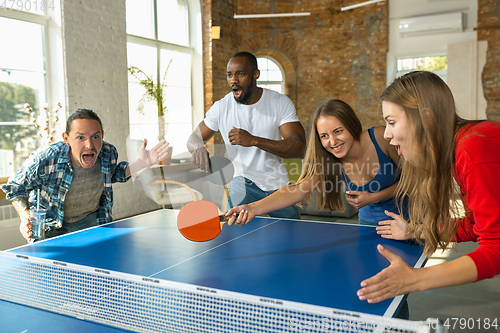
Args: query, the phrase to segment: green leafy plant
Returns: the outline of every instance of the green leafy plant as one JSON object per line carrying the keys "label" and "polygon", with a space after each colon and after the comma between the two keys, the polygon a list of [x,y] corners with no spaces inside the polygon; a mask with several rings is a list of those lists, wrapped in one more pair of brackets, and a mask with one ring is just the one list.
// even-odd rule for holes
{"label": "green leafy plant", "polygon": [[163,138],[166,132],[166,127],[165,116],[168,111],[166,104],[165,91],[166,84],[165,81],[167,73],[173,60],[173,57],[169,63],[161,80],[153,75],[149,75],[137,67],[133,66],[129,67],[128,70],[131,75],[138,80],[139,84],[146,90],[139,102],[137,109],[142,115],[144,112],[144,104],[151,101],[156,103],[157,107],[157,113],[159,121],[159,141]]}

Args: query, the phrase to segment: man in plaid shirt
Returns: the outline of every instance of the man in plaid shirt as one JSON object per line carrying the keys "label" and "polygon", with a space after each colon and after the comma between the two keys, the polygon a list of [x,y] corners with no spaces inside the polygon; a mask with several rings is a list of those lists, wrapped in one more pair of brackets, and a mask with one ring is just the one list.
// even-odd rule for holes
{"label": "man in plaid shirt", "polygon": [[[87,109],[79,109],[69,116],[66,125],[66,132],[62,134],[64,140],[43,148],[26,160],[23,164],[2,188],[6,194],[6,198],[10,200],[21,218],[20,231],[24,238],[29,241],[32,235],[29,210],[38,206],[46,210],[47,238],[112,221],[113,192],[111,183],[127,181],[133,173],[157,163],[165,157],[170,149],[164,139],[150,150],[146,150],[147,140],[143,142],[137,161],[131,164],[127,162],[117,162],[118,154],[116,148],[103,140],[102,122],[96,113]],[[39,202],[37,202],[37,190],[40,190]]]}

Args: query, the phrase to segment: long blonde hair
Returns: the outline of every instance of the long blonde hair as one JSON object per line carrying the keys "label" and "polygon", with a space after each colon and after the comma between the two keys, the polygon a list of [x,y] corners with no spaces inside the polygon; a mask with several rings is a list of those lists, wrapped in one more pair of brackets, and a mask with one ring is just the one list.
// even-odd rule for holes
{"label": "long blonde hair", "polygon": [[401,176],[396,190],[397,206],[402,207],[403,199],[407,194],[409,201],[409,222],[408,234],[414,234],[420,243],[423,235],[426,239],[424,252],[428,255],[432,254],[438,247],[444,249],[454,239],[458,226],[453,221],[453,216],[457,216],[458,208],[454,199],[460,192],[454,182],[454,151],[456,130],[462,125],[468,122],[457,115],[453,96],[448,86],[439,76],[430,72],[420,71],[414,71],[396,79],[383,93],[380,98],[383,101],[391,102],[404,108],[409,128],[407,138],[409,145],[413,149],[415,157],[410,162],[402,160],[400,164],[401,169]]}
{"label": "long blonde hair", "polygon": [[299,184],[304,181],[308,181],[318,176],[318,183],[314,184],[317,191],[317,200],[318,208],[325,208],[334,211],[344,211],[345,207],[342,201],[342,195],[341,190],[342,186],[341,165],[340,160],[326,150],[322,145],[316,126],[318,120],[320,116],[333,116],[337,118],[356,141],[359,141],[362,130],[362,125],[352,108],[346,103],[340,100],[332,99],[315,111],[311,124],[309,138],[301,174],[297,182]]}

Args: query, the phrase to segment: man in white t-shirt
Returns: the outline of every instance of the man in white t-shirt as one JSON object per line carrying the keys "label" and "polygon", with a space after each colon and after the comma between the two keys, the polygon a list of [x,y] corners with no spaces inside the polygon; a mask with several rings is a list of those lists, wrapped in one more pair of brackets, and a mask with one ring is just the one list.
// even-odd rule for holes
{"label": "man in white t-shirt", "polygon": [[[193,162],[201,169],[208,172],[208,153],[204,144],[219,130],[227,146],[228,157],[233,161],[235,172],[231,185],[228,204],[230,208],[238,205],[250,203],[264,198],[283,186],[289,184],[287,171],[281,158],[302,158],[305,151],[305,132],[296,114],[294,105],[287,96],[267,89],[257,87],[256,83],[260,74],[255,56],[248,52],[239,52],[230,59],[227,66],[227,81],[232,91],[215,103],[206,114],[206,118],[201,122],[190,137],[187,146],[192,155]],[[296,205],[268,214],[272,217],[300,219],[300,214]]]}

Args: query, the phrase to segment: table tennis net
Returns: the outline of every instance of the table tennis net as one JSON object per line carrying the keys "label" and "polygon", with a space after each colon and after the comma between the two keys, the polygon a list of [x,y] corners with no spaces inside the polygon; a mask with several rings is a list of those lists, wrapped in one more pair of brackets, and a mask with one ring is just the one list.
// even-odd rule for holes
{"label": "table tennis net", "polygon": [[4,252],[0,252],[0,298],[9,301],[102,324],[138,332],[325,332],[432,332],[437,322],[414,322],[321,307],[248,295],[209,288],[116,272],[95,268]]}

